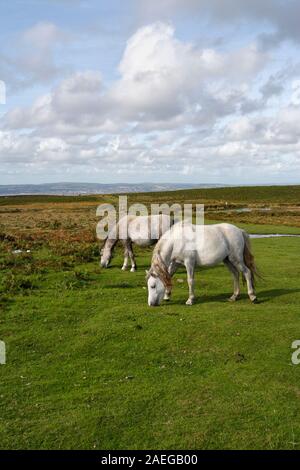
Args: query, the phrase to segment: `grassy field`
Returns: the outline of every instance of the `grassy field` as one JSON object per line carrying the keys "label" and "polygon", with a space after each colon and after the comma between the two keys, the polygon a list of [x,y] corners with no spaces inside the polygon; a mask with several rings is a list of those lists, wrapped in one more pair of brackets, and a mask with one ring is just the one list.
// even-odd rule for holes
{"label": "grassy field", "polygon": [[[291,364],[292,342],[300,337],[300,238],[253,239],[253,250],[265,279],[256,286],[260,304],[251,305],[244,290],[241,300],[234,304],[227,302],[232,289],[230,275],[223,266],[199,270],[196,277],[197,301],[193,307],[186,307],[187,289],[184,270],[175,274],[173,299],[158,308],[148,308],[144,271],[150,264],[151,250],[137,250],[138,271],[134,273],[120,271],[122,260],[119,248],[110,269],[101,270],[98,265],[98,247],[95,237],[95,207],[104,197],[92,200],[61,199],[53,201],[40,199],[0,203],[0,338],[7,343],[7,365],[0,365],[0,449],[20,448],[149,449],[185,448],[214,449],[226,448],[263,449],[300,449],[300,366]],[[262,225],[249,213],[249,220],[243,220],[244,214],[234,213],[232,217],[236,223],[254,233],[300,233],[296,210],[280,223],[267,214]],[[206,191],[206,197],[213,207],[209,220],[223,220],[222,198]],[[274,197],[272,188],[270,199],[264,194],[264,200],[274,211],[283,209],[285,192]],[[188,191],[179,193],[177,198],[199,200],[201,196]],[[176,194],[163,193],[154,197],[160,201],[170,198],[177,202]],[[298,187],[294,189],[295,199],[288,201],[290,207],[297,208]],[[30,253],[13,254],[12,249],[29,249]],[[239,204],[237,200],[228,198],[229,205]],[[106,196],[107,200],[116,201],[115,196]],[[145,201],[151,196],[143,195]]]}

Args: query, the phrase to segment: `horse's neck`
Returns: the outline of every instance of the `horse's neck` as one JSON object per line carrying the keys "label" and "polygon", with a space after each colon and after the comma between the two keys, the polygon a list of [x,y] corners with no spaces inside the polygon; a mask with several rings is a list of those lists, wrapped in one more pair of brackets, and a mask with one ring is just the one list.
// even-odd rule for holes
{"label": "horse's neck", "polygon": [[108,237],[105,244],[106,248],[113,249],[119,239],[120,229],[120,221],[118,221],[114,228],[109,232]]}
{"label": "horse's neck", "polygon": [[165,240],[161,238],[157,244],[155,250],[154,256],[158,254],[158,252],[163,261],[166,265],[168,267],[171,261],[173,249],[173,242],[170,238],[166,239]]}
{"label": "horse's neck", "polygon": [[111,250],[113,249],[118,240],[117,238],[107,238],[105,245],[105,247]]}

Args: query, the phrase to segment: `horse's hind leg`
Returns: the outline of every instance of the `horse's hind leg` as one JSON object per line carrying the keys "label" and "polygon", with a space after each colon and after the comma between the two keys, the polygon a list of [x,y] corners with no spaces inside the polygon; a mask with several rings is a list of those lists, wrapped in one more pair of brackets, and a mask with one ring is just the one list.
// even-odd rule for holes
{"label": "horse's hind leg", "polygon": [[245,264],[243,261],[240,261],[236,266],[238,270],[242,273],[246,281],[247,285],[248,295],[251,301],[251,302],[256,303],[257,299],[254,288],[253,282],[253,278],[252,274],[250,270]]}
{"label": "horse's hind leg", "polygon": [[134,255],[132,247],[132,242],[129,242],[128,247],[128,252],[131,262],[131,267],[130,271],[133,272],[137,271],[136,270],[136,264]]}
{"label": "horse's hind leg", "polygon": [[224,263],[232,274],[233,280],[234,291],[233,294],[229,299],[229,301],[233,302],[237,300],[240,294],[239,274],[239,272],[237,268],[230,262],[228,258],[227,257],[224,261]]}
{"label": "horse's hind leg", "polygon": [[246,280],[248,292],[248,295],[251,301],[251,302],[255,303],[257,302],[257,298],[255,292],[253,284],[253,278],[250,269],[245,266],[244,271],[243,273]]}

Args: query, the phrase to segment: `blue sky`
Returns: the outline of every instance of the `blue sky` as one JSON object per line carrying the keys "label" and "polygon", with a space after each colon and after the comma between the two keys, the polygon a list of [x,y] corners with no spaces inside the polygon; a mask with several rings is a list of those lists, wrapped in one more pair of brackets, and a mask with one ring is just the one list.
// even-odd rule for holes
{"label": "blue sky", "polygon": [[131,0],[126,1],[48,0],[1,1],[0,58],[0,77],[6,88],[6,104],[0,104],[0,184],[33,183],[61,181],[130,182],[152,181],[159,182],[226,183],[299,183],[300,157],[300,32],[298,25],[300,6],[296,0],[209,0]]}

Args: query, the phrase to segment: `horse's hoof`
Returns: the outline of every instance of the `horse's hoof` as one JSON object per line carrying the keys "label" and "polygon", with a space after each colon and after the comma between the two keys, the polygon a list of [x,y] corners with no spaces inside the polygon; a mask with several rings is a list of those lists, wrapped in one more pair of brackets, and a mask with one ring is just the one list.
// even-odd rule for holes
{"label": "horse's hoof", "polygon": [[186,302],[186,305],[193,305],[194,301],[192,299],[188,299]]}
{"label": "horse's hoof", "polygon": [[136,268],[132,267],[130,270],[130,272],[135,272],[136,270]]}
{"label": "horse's hoof", "polygon": [[123,266],[121,269],[122,271],[126,271],[127,268]]}
{"label": "horse's hoof", "polygon": [[227,300],[230,302],[236,302],[237,301],[239,297],[234,295],[233,295]]}
{"label": "horse's hoof", "polygon": [[251,299],[251,303],[254,304],[258,304],[259,302],[256,296],[255,298]]}
{"label": "horse's hoof", "polygon": [[164,297],[165,302],[166,301],[169,301],[170,299],[170,297]]}

